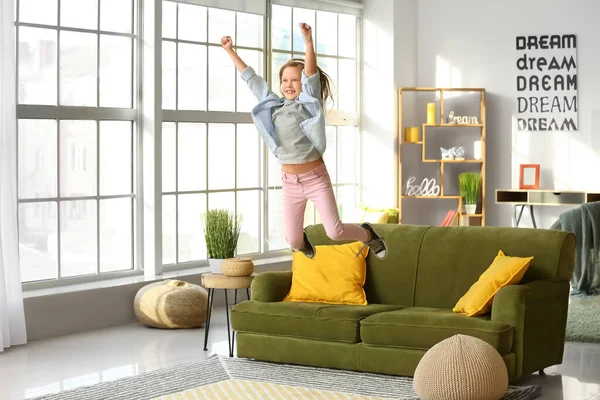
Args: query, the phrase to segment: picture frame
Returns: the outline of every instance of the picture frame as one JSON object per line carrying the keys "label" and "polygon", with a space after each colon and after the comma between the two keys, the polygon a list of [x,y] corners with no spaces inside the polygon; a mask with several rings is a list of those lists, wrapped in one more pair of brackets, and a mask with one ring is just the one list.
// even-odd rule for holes
{"label": "picture frame", "polygon": [[520,164],[519,179],[519,189],[539,189],[540,164]]}

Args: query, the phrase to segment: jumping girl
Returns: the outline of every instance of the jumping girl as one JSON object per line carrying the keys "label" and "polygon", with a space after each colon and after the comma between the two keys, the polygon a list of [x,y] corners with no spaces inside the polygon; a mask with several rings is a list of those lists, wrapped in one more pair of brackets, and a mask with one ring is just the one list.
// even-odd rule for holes
{"label": "jumping girl", "polygon": [[328,237],[334,240],[353,240],[362,241],[379,258],[385,258],[387,251],[386,243],[367,222],[359,226],[354,224],[345,224],[340,221],[336,202],[330,178],[322,157],[326,147],[324,105],[330,94],[329,77],[317,66],[313,43],[311,26],[301,22],[300,29],[305,42],[305,59],[292,59],[282,66],[279,72],[281,97],[269,90],[267,82],[256,74],[252,67],[247,66],[233,49],[231,37],[222,37],[221,44],[231,58],[235,66],[259,102],[252,110],[253,120],[261,136],[281,165],[286,240],[294,251],[300,251],[309,258],[314,258],[315,248],[310,242],[303,228],[304,217],[307,200],[313,201],[319,213]]}

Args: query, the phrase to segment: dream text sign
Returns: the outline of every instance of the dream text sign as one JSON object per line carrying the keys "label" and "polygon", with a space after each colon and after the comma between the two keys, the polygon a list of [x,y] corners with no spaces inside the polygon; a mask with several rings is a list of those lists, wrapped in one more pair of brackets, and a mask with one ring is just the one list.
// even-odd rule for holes
{"label": "dream text sign", "polygon": [[559,35],[517,36],[516,41],[517,58],[516,62],[517,72],[516,84],[517,90],[517,123],[519,131],[578,131],[577,65],[577,51],[576,35],[572,34]]}

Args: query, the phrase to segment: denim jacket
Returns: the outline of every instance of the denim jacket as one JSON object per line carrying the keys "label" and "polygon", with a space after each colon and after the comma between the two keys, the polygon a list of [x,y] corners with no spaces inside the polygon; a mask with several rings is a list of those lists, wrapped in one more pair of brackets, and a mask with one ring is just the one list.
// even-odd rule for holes
{"label": "denim jacket", "polygon": [[[276,156],[278,144],[276,140],[272,118],[273,107],[282,105],[285,99],[278,96],[270,90],[266,81],[261,77],[257,75],[252,67],[248,67],[242,72],[241,76],[259,102],[251,111],[252,118],[260,134],[272,153]],[[326,140],[325,121],[321,96],[321,86],[319,74],[316,73],[308,77],[302,69],[302,91],[296,101],[304,105],[310,117],[300,123],[300,127],[322,157],[326,148]]]}

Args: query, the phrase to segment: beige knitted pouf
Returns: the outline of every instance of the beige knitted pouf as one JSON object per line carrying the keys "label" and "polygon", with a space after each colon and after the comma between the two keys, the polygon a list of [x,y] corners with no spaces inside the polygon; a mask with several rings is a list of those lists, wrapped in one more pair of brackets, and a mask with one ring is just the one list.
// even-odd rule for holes
{"label": "beige knitted pouf", "polygon": [[458,334],[438,343],[428,350],[419,363],[416,369],[413,382],[414,390],[422,400],[496,400],[501,399],[508,389],[508,375],[506,366],[501,356],[493,347],[483,340],[474,337]]}
{"label": "beige knitted pouf", "polygon": [[206,321],[206,313],[208,294],[206,290],[200,286],[177,280],[166,280],[147,285],[138,291],[134,300],[134,311],[139,322],[150,327],[161,328],[193,328],[203,326]]}

